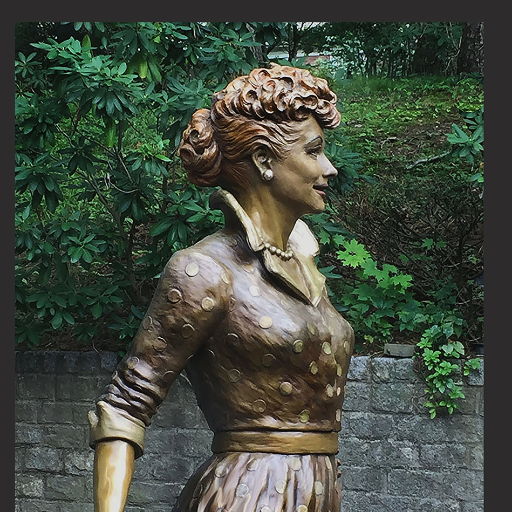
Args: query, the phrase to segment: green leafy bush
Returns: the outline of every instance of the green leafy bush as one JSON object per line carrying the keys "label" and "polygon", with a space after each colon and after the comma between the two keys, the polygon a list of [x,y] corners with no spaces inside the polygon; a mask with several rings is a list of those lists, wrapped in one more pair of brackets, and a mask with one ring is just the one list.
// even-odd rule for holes
{"label": "green leafy bush", "polygon": [[15,97],[15,188],[16,342],[30,346],[52,343],[75,347],[77,341],[124,347],[134,334],[155,287],[156,277],[174,251],[189,245],[221,226],[221,215],[208,209],[208,191],[198,190],[186,180],[175,153],[182,131],[194,110],[208,104],[211,94],[234,76],[248,71],[257,64],[252,50],[260,44],[254,40],[260,26],[241,23],[77,22],[53,24],[58,33],[65,32],[66,36],[33,41],[30,53],[19,52],[15,61],[16,92]]}
{"label": "green leafy bush", "polygon": [[482,106],[476,111],[468,113],[464,113],[463,116],[467,129],[470,133],[466,133],[460,126],[454,123],[452,125],[452,132],[447,135],[447,139],[452,145],[452,157],[464,157],[469,163],[474,163],[476,158],[480,157],[483,153],[484,131],[483,121],[484,107]]}
{"label": "green leafy bush", "polygon": [[457,309],[449,309],[442,300],[434,302],[427,300],[421,302],[415,299],[412,291],[413,277],[388,264],[379,265],[371,256],[364,246],[352,238],[339,234],[323,239],[324,244],[332,243],[337,249],[336,257],[344,269],[343,276],[336,273],[334,265],[320,269],[331,281],[329,288],[332,300],[336,308],[352,323],[356,336],[356,350],[362,352],[365,348],[374,353],[382,350],[385,343],[392,342],[395,336],[407,336],[409,342],[418,338],[415,355],[426,384],[426,399],[425,404],[432,419],[440,412],[452,413],[460,406],[458,402],[465,398],[460,377],[461,366],[453,360],[460,359],[463,363],[463,374],[468,375],[470,371],[480,367],[480,360],[472,356],[466,346],[460,340],[466,323]]}

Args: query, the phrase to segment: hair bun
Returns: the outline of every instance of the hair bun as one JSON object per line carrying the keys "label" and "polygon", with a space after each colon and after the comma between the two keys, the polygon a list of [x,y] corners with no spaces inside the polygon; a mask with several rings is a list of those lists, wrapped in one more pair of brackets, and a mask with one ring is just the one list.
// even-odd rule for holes
{"label": "hair bun", "polygon": [[215,138],[210,116],[210,110],[204,108],[196,111],[193,115],[188,125],[183,134],[178,150],[178,154],[181,160],[191,182],[200,186],[215,186],[219,180],[221,165],[221,154]]}

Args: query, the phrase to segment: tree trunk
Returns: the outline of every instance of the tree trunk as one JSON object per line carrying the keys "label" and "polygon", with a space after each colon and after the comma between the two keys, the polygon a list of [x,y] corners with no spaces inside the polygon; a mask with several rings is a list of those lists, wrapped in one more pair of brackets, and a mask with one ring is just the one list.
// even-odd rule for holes
{"label": "tree trunk", "polygon": [[[251,47],[251,50],[258,63],[258,66],[265,67],[268,63],[268,50],[266,53],[264,50],[264,44],[257,46]],[[249,23],[246,23],[247,29],[253,34],[252,37],[253,41],[256,42],[255,33],[254,29],[250,25]]]}
{"label": "tree trunk", "polygon": [[484,71],[484,22],[465,22],[463,28],[460,50],[457,61],[457,71],[459,74],[466,73],[480,73],[483,77]]}
{"label": "tree trunk", "polygon": [[293,25],[290,32],[289,37],[289,57],[288,59],[290,62],[297,57],[301,35],[297,26]]}

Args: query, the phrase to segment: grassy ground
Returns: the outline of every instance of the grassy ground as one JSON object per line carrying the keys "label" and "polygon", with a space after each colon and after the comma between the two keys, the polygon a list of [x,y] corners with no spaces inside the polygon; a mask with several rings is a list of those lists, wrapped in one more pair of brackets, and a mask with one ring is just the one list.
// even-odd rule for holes
{"label": "grassy ground", "polygon": [[453,93],[453,78],[423,77],[410,79],[361,79],[342,82],[340,86],[340,99],[343,106],[342,118],[345,126],[344,131],[350,142],[352,149],[365,157],[365,173],[376,175],[394,173],[412,164],[417,160],[431,157],[448,150],[450,146],[445,135],[450,132],[452,123],[462,123],[463,119],[457,107]]}

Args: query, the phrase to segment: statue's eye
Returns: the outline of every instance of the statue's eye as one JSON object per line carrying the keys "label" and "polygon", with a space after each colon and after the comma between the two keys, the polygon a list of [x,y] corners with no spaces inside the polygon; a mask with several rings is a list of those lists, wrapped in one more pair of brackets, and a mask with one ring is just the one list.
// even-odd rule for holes
{"label": "statue's eye", "polygon": [[309,148],[306,149],[306,152],[308,155],[315,156],[319,155],[322,151],[322,146],[320,145],[318,146],[316,146]]}

